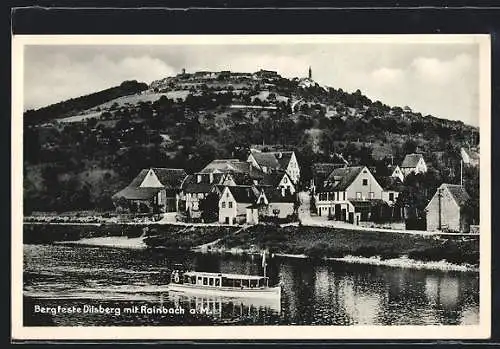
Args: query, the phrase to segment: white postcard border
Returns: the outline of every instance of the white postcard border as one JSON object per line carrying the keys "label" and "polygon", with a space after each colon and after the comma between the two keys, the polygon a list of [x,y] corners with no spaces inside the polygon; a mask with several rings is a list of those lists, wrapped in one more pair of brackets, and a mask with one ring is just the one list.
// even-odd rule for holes
{"label": "white postcard border", "polygon": [[[385,35],[170,35],[14,35],[12,42],[12,110],[11,125],[12,165],[11,169],[12,215],[12,231],[11,246],[12,256],[11,281],[12,340],[102,339],[125,340],[163,339],[181,340],[186,339],[226,339],[230,340],[245,339],[407,339],[489,339],[491,328],[491,165],[491,59],[490,36],[485,34],[463,35],[440,34],[410,35]],[[22,207],[23,203],[22,163],[23,145],[23,86],[24,46],[29,45],[186,45],[242,44],[333,43],[434,43],[439,44],[462,43],[477,43],[480,47],[480,165],[480,229],[482,233],[480,241],[480,316],[479,325],[467,326],[294,326],[200,326],[76,327],[23,327],[23,305],[22,301],[23,285]]]}

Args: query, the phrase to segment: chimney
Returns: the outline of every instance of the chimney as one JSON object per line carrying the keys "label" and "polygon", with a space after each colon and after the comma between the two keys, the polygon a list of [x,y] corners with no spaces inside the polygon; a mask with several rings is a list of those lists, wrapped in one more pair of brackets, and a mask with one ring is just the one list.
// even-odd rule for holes
{"label": "chimney", "polygon": [[200,183],[202,180],[202,176],[203,175],[199,174],[197,176],[197,183]]}

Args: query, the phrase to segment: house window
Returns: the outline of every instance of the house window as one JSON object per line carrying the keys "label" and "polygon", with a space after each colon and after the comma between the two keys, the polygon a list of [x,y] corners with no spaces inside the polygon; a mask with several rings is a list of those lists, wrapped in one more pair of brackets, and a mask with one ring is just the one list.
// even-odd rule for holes
{"label": "house window", "polygon": [[364,179],[363,178],[362,183],[363,186],[367,186],[368,184],[368,179]]}
{"label": "house window", "polygon": [[326,201],[327,199],[327,193],[319,193],[319,201]]}
{"label": "house window", "polygon": [[389,201],[394,201],[394,193],[389,193]]}
{"label": "house window", "polygon": [[232,208],[233,207],[233,203],[231,202],[229,202],[228,205],[229,208]]}
{"label": "house window", "polygon": [[356,199],[361,199],[362,197],[362,193],[360,192],[356,192]]}
{"label": "house window", "polygon": [[229,192],[227,192],[226,195],[227,198],[229,198]]}
{"label": "house window", "polygon": [[345,192],[343,192],[343,199],[345,202],[346,197],[345,199]]}
{"label": "house window", "polygon": [[226,206],[226,202],[222,202],[222,208],[225,208]]}
{"label": "house window", "polygon": [[286,183],[287,183],[287,178],[285,176],[283,182]]}
{"label": "house window", "polygon": [[370,199],[374,199],[374,192],[369,192],[369,197]]}

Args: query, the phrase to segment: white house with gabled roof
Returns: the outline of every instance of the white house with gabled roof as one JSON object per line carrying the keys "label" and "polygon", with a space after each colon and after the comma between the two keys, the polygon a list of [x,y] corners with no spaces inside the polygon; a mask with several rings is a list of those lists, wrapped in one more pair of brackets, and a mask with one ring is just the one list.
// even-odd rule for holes
{"label": "white house with gabled roof", "polygon": [[247,162],[251,163],[254,167],[268,174],[278,170],[285,171],[290,177],[294,183],[298,183],[300,176],[300,167],[295,154],[293,151],[285,151],[263,152],[252,148]]}

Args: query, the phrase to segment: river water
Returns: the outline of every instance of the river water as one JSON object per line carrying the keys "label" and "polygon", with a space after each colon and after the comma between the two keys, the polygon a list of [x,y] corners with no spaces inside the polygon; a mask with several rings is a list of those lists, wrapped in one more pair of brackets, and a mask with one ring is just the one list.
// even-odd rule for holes
{"label": "river water", "polygon": [[24,326],[124,326],[213,325],[359,325],[456,325],[479,324],[479,273],[425,270],[349,264],[337,262],[316,262],[300,259],[268,258],[268,274],[271,284],[281,282],[283,286],[280,300],[249,300],[218,297],[197,297],[168,292],[166,286],[173,263],[182,263],[190,270],[235,273],[262,274],[261,258],[226,256],[172,252],[157,252],[99,247],[48,245],[24,245]]}

